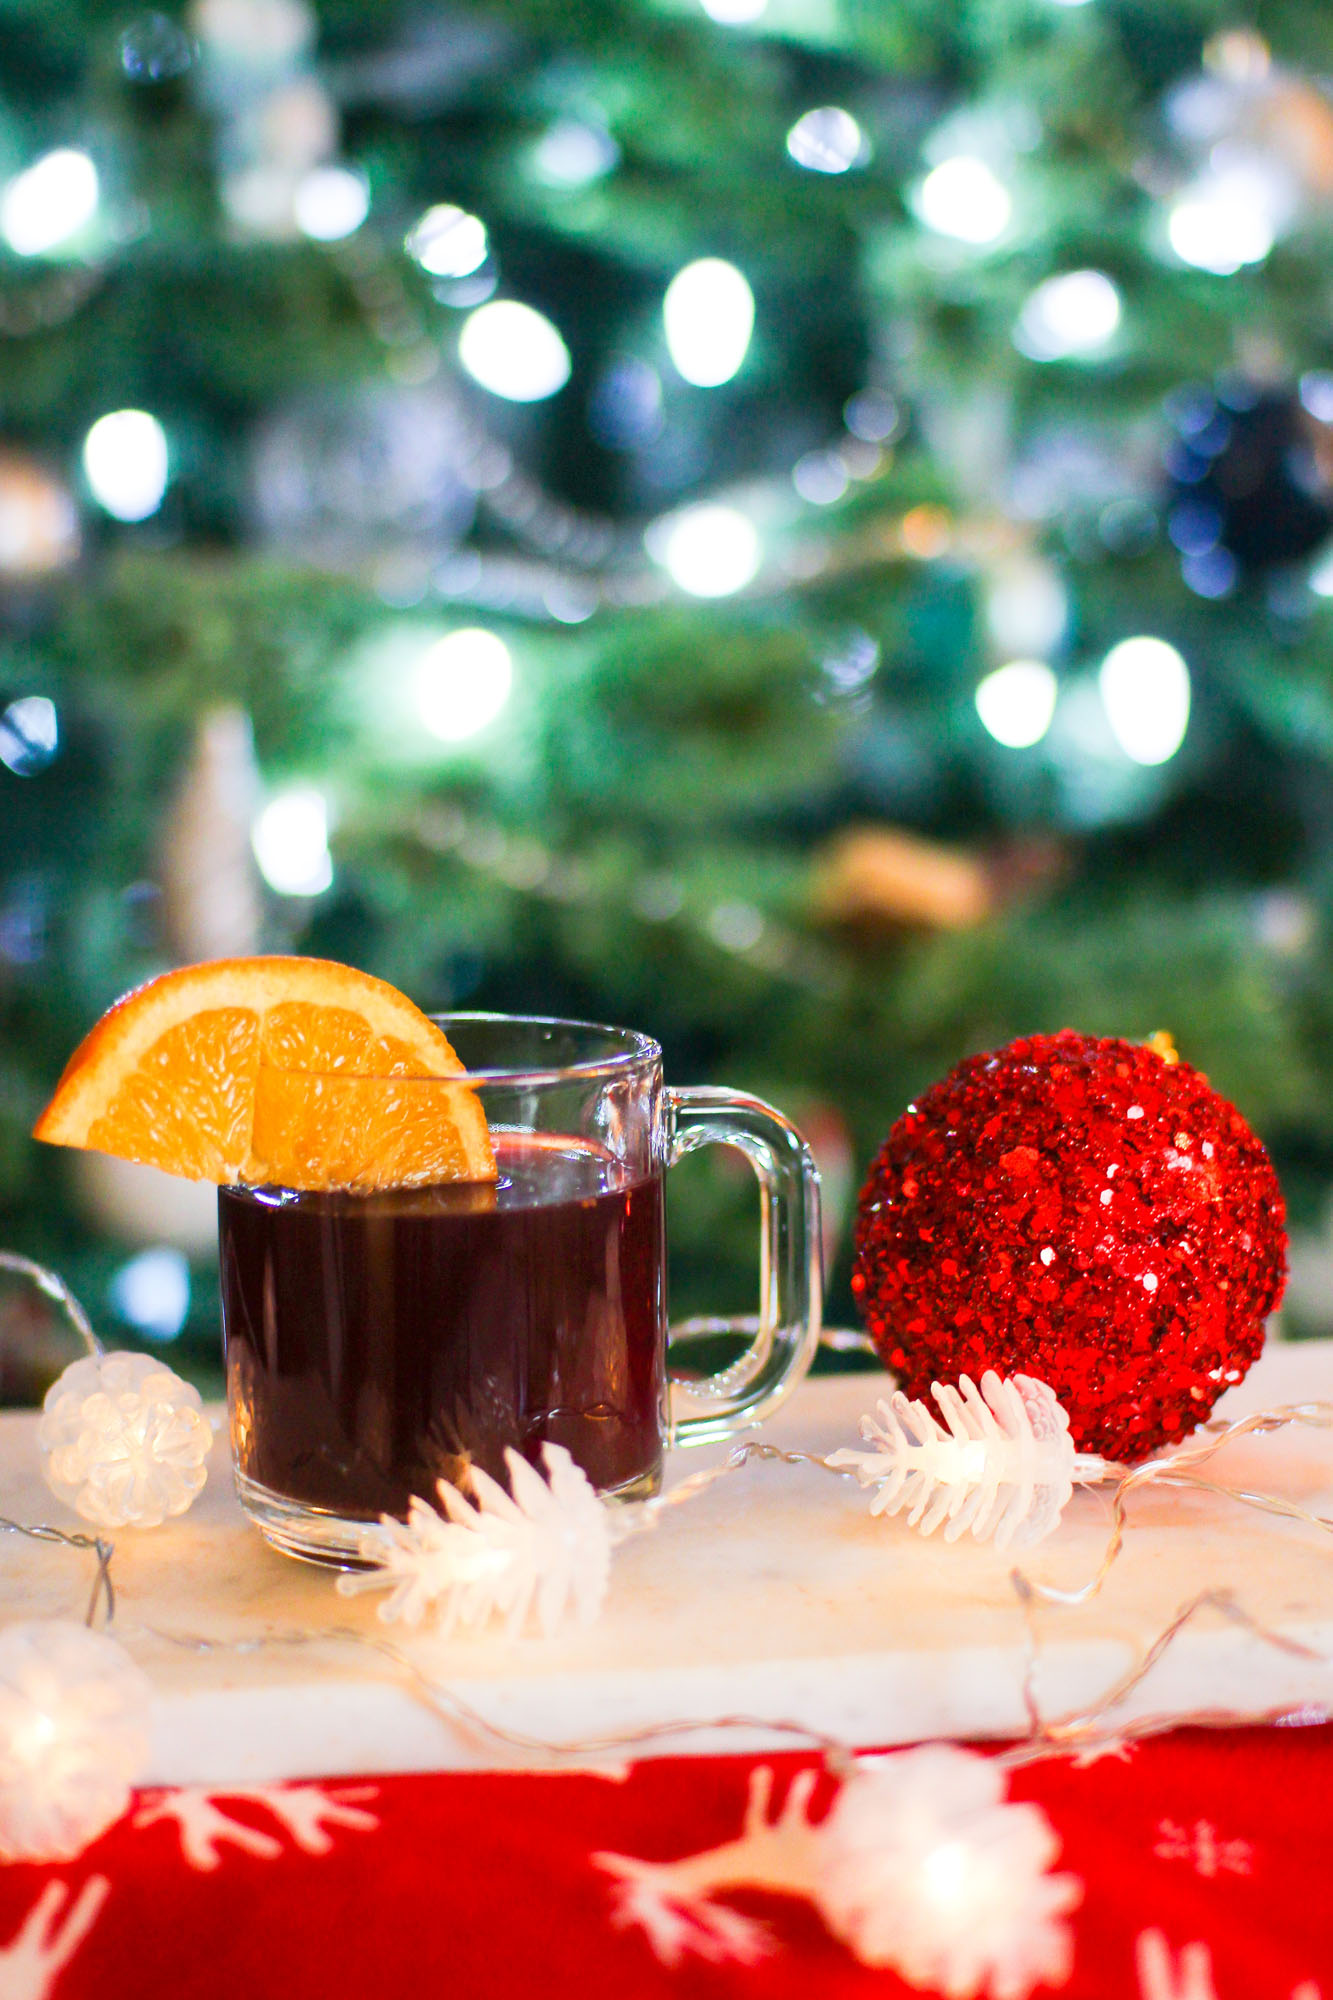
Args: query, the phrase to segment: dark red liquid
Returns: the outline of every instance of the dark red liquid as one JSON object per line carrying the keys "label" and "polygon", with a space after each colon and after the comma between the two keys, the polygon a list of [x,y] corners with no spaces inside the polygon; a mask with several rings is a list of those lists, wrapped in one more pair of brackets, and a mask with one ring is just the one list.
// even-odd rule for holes
{"label": "dark red liquid", "polygon": [[432,1499],[440,1476],[458,1482],[472,1463],[503,1480],[507,1445],[535,1461],[544,1440],[563,1445],[601,1490],[656,1478],[666,1416],[662,1177],[630,1182],[620,1162],[578,1140],[495,1136],[500,1181],[362,1196],[222,1188],[219,1192],[221,1286],[233,1447],[239,1472],[281,1497],[353,1517],[404,1513],[413,1494]]}

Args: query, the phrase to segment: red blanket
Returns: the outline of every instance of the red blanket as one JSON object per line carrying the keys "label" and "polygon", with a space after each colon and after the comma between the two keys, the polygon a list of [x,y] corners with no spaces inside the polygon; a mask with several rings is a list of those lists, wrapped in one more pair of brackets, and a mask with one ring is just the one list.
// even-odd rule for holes
{"label": "red blanket", "polygon": [[[231,1793],[143,1792],[130,1813],[74,1863],[0,1867],[0,2000],[173,2000],[232,1995],[258,2000],[323,2000],[346,1994],[389,2000],[481,1995],[487,2000],[676,2000],[683,1995],[732,2000],[863,2000],[905,1991],[895,1974],[863,1967],[827,1932],[811,1904],[751,1890],[724,1892],[728,1906],[767,1925],[769,1949],[756,1963],[660,1962],[640,1927],[614,1925],[615,1882],[592,1858],[601,1851],[665,1861],[735,1839],[741,1828],[749,1773],[757,1761],[774,1768],[776,1802],[808,1757],[645,1760],[624,1774],[414,1775],[296,1784]],[[1063,1842],[1059,1867],[1082,1879],[1069,2000],[1333,2000],[1333,1728],[1180,1733],[1086,1767],[1051,1761],[1015,1773],[1011,1796],[1041,1803]]]}

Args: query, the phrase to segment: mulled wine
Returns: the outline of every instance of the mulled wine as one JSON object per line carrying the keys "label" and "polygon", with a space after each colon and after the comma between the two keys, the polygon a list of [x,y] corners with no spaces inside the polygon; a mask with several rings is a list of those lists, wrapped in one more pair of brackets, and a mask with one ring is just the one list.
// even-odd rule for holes
{"label": "mulled wine", "polygon": [[498,1181],[359,1194],[222,1187],[219,1192],[221,1282],[232,1441],[242,1496],[354,1520],[404,1514],[413,1494],[433,1500],[439,1478],[462,1484],[472,1464],[503,1480],[506,1446],[536,1461],[543,1441],[564,1445],[599,1490],[644,1493],[658,1483],[666,1430],[665,1247],[661,1172],[639,1176],[592,1140],[547,1133],[494,1132]]}

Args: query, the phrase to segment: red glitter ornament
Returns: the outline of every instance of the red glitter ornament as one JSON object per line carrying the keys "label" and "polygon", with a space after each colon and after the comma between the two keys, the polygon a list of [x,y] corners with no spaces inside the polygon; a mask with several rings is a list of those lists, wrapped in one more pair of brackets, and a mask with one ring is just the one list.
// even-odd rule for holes
{"label": "red glitter ornament", "polygon": [[1191,1066],[1151,1047],[1066,1031],[1016,1040],[1001,1051],[969,1057],[907,1109],[889,1134],[859,1198],[852,1290],[879,1352],[910,1397],[926,1397],[932,1382],[1024,1371],[1048,1383],[1064,1406],[1079,1448],[1134,1461],[1192,1431],[1261,1351],[1266,1317],[1279,1303],[1285,1281],[1285,1205],[1268,1154],[1240,1114]]}

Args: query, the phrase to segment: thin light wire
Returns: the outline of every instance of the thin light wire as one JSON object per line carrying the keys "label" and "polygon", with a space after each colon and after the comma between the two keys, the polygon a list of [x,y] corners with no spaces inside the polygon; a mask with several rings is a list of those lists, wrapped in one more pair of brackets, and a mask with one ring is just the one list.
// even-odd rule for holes
{"label": "thin light wire", "polygon": [[115,1597],[110,1567],[115,1545],[101,1537],[69,1532],[47,1524],[28,1524],[0,1515],[0,1532],[14,1533],[32,1540],[64,1545],[74,1549],[91,1551],[97,1558],[97,1568],[84,1621],[89,1628],[93,1627],[99,1598],[105,1598],[105,1623],[110,1626],[115,1617]]}
{"label": "thin light wire", "polygon": [[396,1644],[341,1625],[320,1631],[271,1632],[252,1640],[226,1641],[148,1626],[142,1629],[153,1638],[186,1650],[204,1653],[250,1654],[274,1648],[300,1648],[333,1642],[372,1652],[390,1662],[405,1678],[413,1694],[444,1720],[463,1725],[478,1737],[553,1759],[577,1759],[637,1748],[682,1735],[742,1730],[791,1736],[820,1752],[830,1770],[841,1775],[854,1762],[854,1750],[841,1739],[796,1720],[736,1713],[714,1717],[680,1718],[603,1736],[560,1741],[539,1736],[493,1721],[450,1687],[433,1679]]}
{"label": "thin light wire", "polygon": [[0,1268],[28,1278],[41,1292],[59,1305],[79,1336],[88,1354],[94,1358],[101,1357],[103,1349],[80,1302],[58,1274],[26,1256],[0,1248]]}
{"label": "thin light wire", "polygon": [[[1085,1710],[1053,1721],[1043,1718],[1032,1687],[1041,1647],[1031,1616],[1033,1598],[1028,1580],[1013,1572],[1014,1587],[1028,1622],[1029,1654],[1022,1692],[1030,1723],[1026,1739],[997,1754],[996,1762],[1008,1770],[1060,1756],[1086,1761],[1146,1738],[1186,1727],[1214,1728],[1328,1721],[1325,1710],[1285,1704],[1256,1712],[1221,1708],[1150,1714],[1107,1727],[1109,1718],[1145,1680],[1187,1626],[1208,1609],[1289,1656],[1328,1666],[1333,1661],[1313,1648],[1265,1625],[1225,1590],[1205,1590],[1181,1606],[1138,1661]],[[269,1633],[249,1641],[224,1641],[145,1626],[144,1632],[166,1643],[196,1652],[238,1654],[339,1642],[384,1658],[402,1675],[410,1691],[435,1715],[479,1739],[558,1762],[644,1749],[675,1737],[734,1732],[791,1736],[818,1752],[831,1775],[845,1779],[857,1767],[858,1751],[844,1740],[796,1720],[741,1713],[677,1719],[595,1737],[553,1740],[495,1722],[452,1688],[434,1679],[394,1643],[342,1625],[318,1632]]]}
{"label": "thin light wire", "polygon": [[1085,1603],[1100,1590],[1122,1550],[1127,1522],[1127,1497],[1134,1490],[1152,1484],[1195,1486],[1333,1533],[1333,1523],[1277,1496],[1198,1479],[1193,1472],[1233,1440],[1250,1433],[1267,1434],[1294,1424],[1321,1429],[1333,1427],[1333,1403],[1313,1402],[1260,1411],[1230,1422],[1211,1425],[1209,1436],[1162,1459],[1151,1460],[1123,1474],[1112,1493],[1112,1524],[1104,1554],[1096,1572],[1087,1582],[1072,1591],[1030,1581],[1031,1592],[1049,1603],[1074,1606]]}
{"label": "thin light wire", "polygon": [[792,1465],[810,1464],[842,1478],[854,1476],[851,1469],[835,1465],[822,1455],[796,1450],[786,1450],[758,1440],[751,1440],[734,1447],[722,1463],[693,1474],[668,1491],[643,1503],[633,1512],[622,1508],[616,1519],[616,1539],[624,1539],[637,1532],[652,1527],[666,1510],[695,1498],[721,1479],[753,1461],[775,1461]]}
{"label": "thin light wire", "polygon": [[[84,1621],[90,1629],[95,1622],[99,1600],[105,1600],[105,1623],[110,1624],[115,1616],[115,1597],[110,1567],[115,1545],[103,1538],[65,1530],[46,1524],[28,1524],[0,1515],[0,1532],[14,1533],[31,1539],[93,1552],[97,1566]],[[25,1277],[59,1306],[90,1356],[99,1358],[104,1352],[84,1308],[62,1278],[55,1272],[22,1254],[0,1248],[0,1269]]]}
{"label": "thin light wire", "polygon": [[1278,1722],[1293,1714],[1289,1705],[1257,1713],[1217,1708],[1172,1715],[1152,1715],[1127,1721],[1113,1731],[1105,1729],[1106,1720],[1141,1684],[1187,1626],[1204,1610],[1212,1610],[1264,1643],[1291,1656],[1327,1666],[1333,1659],[1308,1645],[1265,1625],[1237,1601],[1231,1591],[1214,1589],[1201,1592],[1181,1607],[1144,1653],[1088,1710],[1051,1722],[1042,1717],[1035,1696],[1035,1673],[1039,1658],[1039,1643],[1032,1615],[1034,1594],[1031,1582],[1016,1570],[1010,1577],[1028,1626],[1028,1652],[1022,1692],[1030,1730],[1026,1741],[1001,1754],[999,1761],[1009,1769],[1048,1757],[1107,1750],[1140,1738],[1183,1727],[1229,1727]]}

